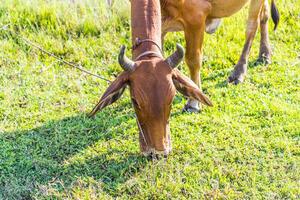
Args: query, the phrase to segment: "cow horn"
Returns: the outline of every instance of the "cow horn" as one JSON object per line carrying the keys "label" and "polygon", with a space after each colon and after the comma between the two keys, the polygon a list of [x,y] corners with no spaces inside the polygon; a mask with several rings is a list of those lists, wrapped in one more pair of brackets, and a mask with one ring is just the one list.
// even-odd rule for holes
{"label": "cow horn", "polygon": [[121,67],[126,71],[132,71],[134,67],[134,62],[131,60],[125,55],[126,47],[123,45],[121,48],[118,58],[118,61]]}
{"label": "cow horn", "polygon": [[180,62],[181,62],[184,56],[185,52],[184,53],[184,48],[179,44],[176,45],[177,49],[175,53],[174,53],[166,59],[166,61],[172,68],[176,68]]}

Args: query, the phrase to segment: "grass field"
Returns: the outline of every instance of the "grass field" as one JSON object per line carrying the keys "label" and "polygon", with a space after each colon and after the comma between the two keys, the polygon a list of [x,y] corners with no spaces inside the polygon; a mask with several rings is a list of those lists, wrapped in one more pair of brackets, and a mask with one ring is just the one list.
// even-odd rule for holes
{"label": "grass field", "polygon": [[[270,66],[257,65],[255,61],[258,55],[259,43],[259,35],[255,40],[250,57],[249,72],[244,84],[236,86],[227,84],[226,80],[238,58],[243,46],[247,8],[230,18],[226,19],[215,35],[206,35],[204,53],[205,62],[201,71],[204,91],[215,104],[212,108],[205,107],[201,114],[189,114],[180,112],[187,100],[178,94],[174,100],[171,119],[173,151],[167,160],[151,161],[139,155],[137,127],[127,91],[120,101],[97,115],[95,120],[88,119],[86,115],[92,108],[108,85],[105,81],[87,75],[63,65],[52,58],[27,45],[14,34],[18,34],[33,41],[66,60],[81,64],[86,68],[111,80],[122,70],[117,63],[117,55],[121,44],[131,45],[129,3],[124,0],[120,1],[111,9],[106,8],[104,1],[86,0],[82,1],[0,0],[0,27],[10,24],[0,30],[0,199],[109,199],[113,198],[160,199],[300,199],[300,5],[298,0],[276,0],[281,14],[281,22],[276,33],[270,32],[273,54],[273,62]],[[183,33],[172,33],[167,36],[165,48],[168,56],[175,48],[176,41],[184,45]],[[184,73],[189,74],[185,64],[180,68]]]}

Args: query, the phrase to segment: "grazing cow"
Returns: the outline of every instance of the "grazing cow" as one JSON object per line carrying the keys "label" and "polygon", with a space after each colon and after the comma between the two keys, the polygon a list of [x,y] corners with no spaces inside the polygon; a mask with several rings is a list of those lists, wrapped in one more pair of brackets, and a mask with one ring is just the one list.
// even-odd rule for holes
{"label": "grazing cow", "polygon": [[191,80],[179,72],[176,67],[184,57],[184,49],[179,45],[177,45],[177,51],[166,59],[163,58],[161,50],[161,9],[159,0],[131,0],[131,6],[132,36],[134,45],[132,50],[134,62],[125,56],[125,47],[123,46],[119,55],[119,63],[124,70],[108,88],[90,114],[92,118],[98,111],[111,104],[120,98],[126,86],[129,85],[131,98],[137,117],[137,122],[140,133],[140,148],[143,154],[147,155],[152,154],[160,154],[167,155],[171,150],[169,119],[172,101],[175,95],[176,89],[184,95],[207,105],[212,106],[211,102]]}
{"label": "grazing cow", "polygon": [[[204,34],[205,30],[208,33],[213,33],[220,24],[222,18],[230,16],[240,10],[249,0],[161,0],[162,16],[162,37],[164,37],[167,32],[178,31],[184,31],[186,43],[186,54],[185,59],[190,71],[191,79],[201,88],[200,72],[199,74],[202,61],[202,49]],[[247,63],[250,49],[259,24],[261,29],[261,40],[260,45],[259,60],[267,63],[271,63],[271,51],[269,41],[268,30],[269,8],[268,0],[251,0],[247,24],[246,37],[246,41],[240,58],[228,80],[232,83],[237,84],[243,81],[247,72]],[[201,105],[194,99],[190,99],[186,105],[185,110],[193,112],[197,112],[201,109]],[[274,0],[271,1],[271,8],[272,18],[275,24],[275,30],[279,21],[279,15]]]}

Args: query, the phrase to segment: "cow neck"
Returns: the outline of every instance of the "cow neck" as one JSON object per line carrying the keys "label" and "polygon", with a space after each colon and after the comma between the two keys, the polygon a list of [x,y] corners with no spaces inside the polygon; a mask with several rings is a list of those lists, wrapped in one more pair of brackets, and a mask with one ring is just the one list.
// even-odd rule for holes
{"label": "cow neck", "polygon": [[[161,55],[161,15],[160,0],[131,0],[131,17],[132,39],[132,43],[134,47],[132,52],[134,60],[140,59],[141,55],[149,56],[148,52],[154,52],[153,55]],[[136,45],[138,40],[144,42],[140,42]]]}

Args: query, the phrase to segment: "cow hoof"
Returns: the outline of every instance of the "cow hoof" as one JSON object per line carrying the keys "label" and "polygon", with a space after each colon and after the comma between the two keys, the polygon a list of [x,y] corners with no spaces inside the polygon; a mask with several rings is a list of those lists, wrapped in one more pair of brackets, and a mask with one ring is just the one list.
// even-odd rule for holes
{"label": "cow hoof", "polygon": [[229,76],[228,81],[230,83],[234,83],[232,84],[237,85],[243,82],[244,80],[244,76],[240,76],[242,75],[238,76],[234,75],[236,74],[231,74],[233,75]]}
{"label": "cow hoof", "polygon": [[261,57],[260,55],[256,62],[258,64],[268,65],[271,64],[271,60],[270,56],[268,56],[262,55]]}
{"label": "cow hoof", "polygon": [[198,108],[195,108],[190,106],[190,105],[187,104],[187,106],[186,104],[182,111],[184,112],[191,113],[199,113],[202,111]]}
{"label": "cow hoof", "polygon": [[221,25],[222,21],[222,20],[218,18],[216,19],[212,19],[206,20],[206,30],[205,28],[206,33],[211,34],[215,33],[219,26]]}
{"label": "cow hoof", "polygon": [[247,71],[247,66],[246,64],[238,65],[240,64],[236,65],[234,70],[230,76],[229,75],[228,82],[231,83],[232,83],[236,85],[242,83],[244,81]]}
{"label": "cow hoof", "polygon": [[189,99],[185,106],[184,105],[183,112],[194,113],[199,113],[201,110],[201,105],[198,101],[193,99]]}

